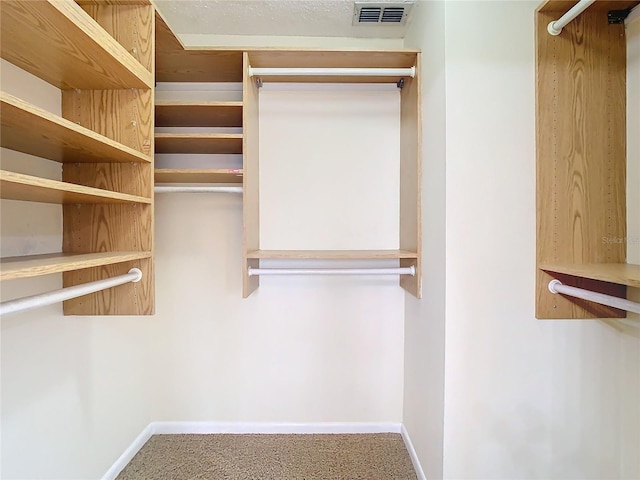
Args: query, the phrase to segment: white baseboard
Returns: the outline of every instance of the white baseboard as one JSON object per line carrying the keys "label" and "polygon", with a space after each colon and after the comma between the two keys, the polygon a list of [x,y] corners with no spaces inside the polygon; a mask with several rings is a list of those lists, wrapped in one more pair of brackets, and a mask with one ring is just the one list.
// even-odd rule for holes
{"label": "white baseboard", "polygon": [[[226,422],[167,422],[151,422],[125,451],[100,480],[114,480],[152,435],[159,434],[219,434],[223,433],[240,434],[347,434],[370,433],[401,433],[417,473],[422,471],[406,431],[401,423],[305,423],[248,423]],[[418,480],[425,480],[424,474],[418,473]]]}
{"label": "white baseboard", "polygon": [[103,476],[101,480],[115,480],[118,475],[125,467],[142,447],[149,440],[153,434],[152,424],[148,424],[132,443],[116,461]]}
{"label": "white baseboard", "polygon": [[400,432],[404,441],[406,447],[409,454],[418,478],[418,480],[426,480],[426,476],[423,470],[414,447],[409,436],[408,432],[403,424],[401,424],[401,430]]}
{"label": "white baseboard", "polygon": [[236,434],[300,434],[327,433],[331,434],[348,433],[401,433],[401,423],[260,423],[216,422],[152,422],[153,434],[219,434],[223,433]]}

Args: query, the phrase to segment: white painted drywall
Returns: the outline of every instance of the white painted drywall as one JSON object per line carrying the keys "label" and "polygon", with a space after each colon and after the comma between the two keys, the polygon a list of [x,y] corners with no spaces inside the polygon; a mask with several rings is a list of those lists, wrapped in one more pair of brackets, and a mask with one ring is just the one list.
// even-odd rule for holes
{"label": "white painted drywall", "polygon": [[[100,478],[130,443],[150,421],[149,340],[153,319],[148,317],[62,317],[62,306],[58,304],[4,317],[1,321],[1,420],[2,424],[1,477],[9,479],[83,479]],[[3,200],[1,204],[2,257],[57,252],[61,251],[62,211],[60,205],[53,205]],[[2,60],[0,81],[2,90],[60,115],[60,90]],[[28,174],[37,174],[55,179],[61,178],[61,164],[2,149],[2,168]],[[61,274],[54,275],[2,282],[2,301],[62,288]]]}
{"label": "white painted drywall", "polygon": [[446,148],[445,126],[446,116],[445,51],[445,3],[440,1],[421,1],[416,4],[412,12],[412,21],[405,40],[405,47],[422,49],[422,119],[423,123],[422,180],[423,297],[420,301],[407,293],[405,303],[405,338],[404,355],[405,361],[403,422],[421,461],[422,468],[428,479],[443,478],[443,450],[445,318],[445,260],[446,240],[445,236]]}
{"label": "white painted drywall", "polygon": [[459,479],[594,478],[640,478],[640,431],[638,419],[640,372],[640,341],[637,335],[620,331],[600,321],[541,321],[534,318],[535,241],[534,12],[538,2],[447,2],[445,15],[447,128],[446,211],[446,313],[444,477]]}

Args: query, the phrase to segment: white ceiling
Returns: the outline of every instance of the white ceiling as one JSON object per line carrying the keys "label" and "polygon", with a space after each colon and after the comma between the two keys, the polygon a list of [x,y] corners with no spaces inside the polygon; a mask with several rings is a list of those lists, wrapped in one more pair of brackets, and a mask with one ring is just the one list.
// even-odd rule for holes
{"label": "white ceiling", "polygon": [[[286,36],[379,38],[403,38],[406,30],[406,26],[391,25],[353,26],[354,0],[155,0],[157,7],[173,31],[177,34],[239,35],[263,35]],[[376,0],[376,3],[387,3],[394,0]]]}

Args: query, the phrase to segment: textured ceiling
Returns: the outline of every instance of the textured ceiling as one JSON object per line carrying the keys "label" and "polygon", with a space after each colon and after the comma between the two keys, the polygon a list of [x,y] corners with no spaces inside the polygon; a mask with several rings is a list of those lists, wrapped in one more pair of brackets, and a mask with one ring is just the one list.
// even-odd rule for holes
{"label": "textured ceiling", "polygon": [[[404,38],[406,26],[389,25],[375,26],[352,26],[354,0],[156,0],[157,7],[175,34],[244,35],[267,35],[290,36],[376,38]],[[377,3],[386,3],[391,0],[376,0]]]}

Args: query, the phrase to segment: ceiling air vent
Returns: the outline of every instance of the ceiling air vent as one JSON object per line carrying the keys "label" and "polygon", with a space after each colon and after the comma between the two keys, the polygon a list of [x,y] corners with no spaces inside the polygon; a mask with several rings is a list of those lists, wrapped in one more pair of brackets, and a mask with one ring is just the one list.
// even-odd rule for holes
{"label": "ceiling air vent", "polygon": [[410,11],[414,1],[403,1],[401,2],[355,2],[354,8],[353,25],[405,25]]}

